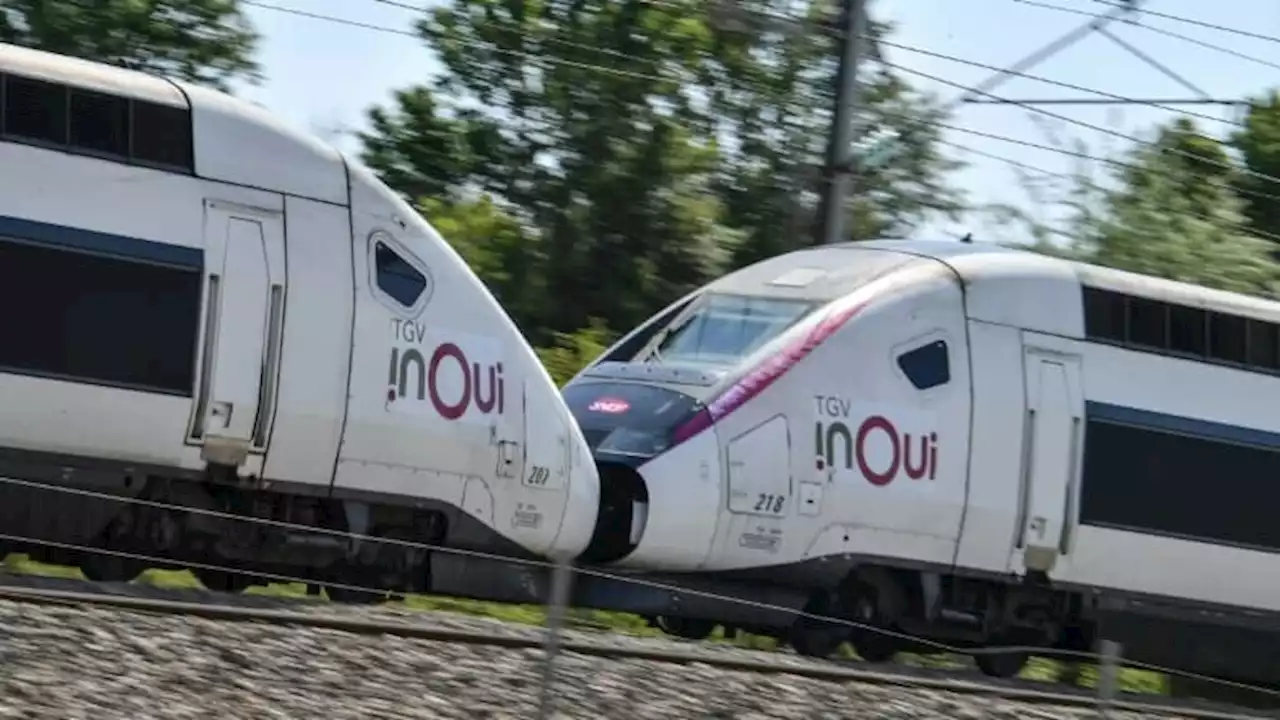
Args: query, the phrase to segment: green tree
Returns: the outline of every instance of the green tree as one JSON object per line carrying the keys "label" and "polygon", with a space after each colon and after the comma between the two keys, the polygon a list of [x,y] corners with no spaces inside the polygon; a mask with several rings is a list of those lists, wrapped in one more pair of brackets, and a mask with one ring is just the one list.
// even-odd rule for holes
{"label": "green tree", "polygon": [[236,0],[5,0],[0,6],[0,41],[146,71],[226,89],[232,79],[258,80],[259,74],[253,54],[259,37]]}
{"label": "green tree", "polygon": [[1181,120],[1159,128],[1153,144],[1143,144],[1129,151],[1117,165],[1114,187],[1092,189],[1100,201],[1097,211],[1077,216],[1074,233],[1078,255],[1092,263],[1238,292],[1274,296],[1280,269],[1271,258],[1271,244],[1249,234],[1243,204],[1227,183],[1233,174],[1226,155],[1217,143],[1202,135],[1191,121]]}
{"label": "green tree", "polygon": [[719,222],[723,209],[712,189],[717,163],[716,147],[690,127],[691,102],[680,94],[679,70],[693,67],[706,48],[706,30],[697,19],[641,0],[564,4],[455,0],[426,16],[418,29],[438,53],[446,69],[433,85],[400,93],[389,110],[373,110],[364,159],[391,185],[404,192],[440,196],[481,188],[498,198],[538,241],[527,246],[525,266],[536,269],[549,292],[544,301],[514,311],[536,316],[545,331],[572,332],[597,316],[613,328],[635,324],[659,304],[722,271],[736,237]]}
{"label": "green tree", "polygon": [[[677,296],[738,264],[810,244],[819,168],[830,111],[836,44],[824,30],[785,34],[724,18],[724,3],[695,0],[582,0],[572,3],[453,0],[421,21],[419,31],[444,62],[445,70],[432,84],[404,91],[386,108],[372,111],[364,158],[389,184],[411,196],[443,197],[481,190],[491,193],[526,228],[528,267],[538,267],[548,292],[535,313],[546,332],[574,332],[596,317],[612,330],[630,327]],[[934,109],[895,77],[882,73],[868,77],[871,128],[891,123],[902,135],[904,152],[884,167],[861,174],[855,216],[858,237],[906,228],[933,210],[953,211],[959,204],[940,179],[949,166],[932,147]],[[794,11],[795,3],[753,1],[749,18]],[[818,22],[825,3],[812,0],[807,6]]]}
{"label": "green tree", "polygon": [[538,356],[554,380],[561,385],[565,384],[588,363],[595,359],[610,345],[614,338],[612,333],[599,321],[593,319],[585,329],[572,333],[556,333],[548,347],[537,349]]}
{"label": "green tree", "polygon": [[510,313],[518,326],[527,332],[535,328],[540,316],[541,305],[547,296],[545,283],[541,275],[543,265],[537,238],[532,236],[524,226],[496,203],[492,197],[486,194],[477,198],[445,200],[430,197],[422,199],[417,205],[418,210],[462,257]]}
{"label": "green tree", "polygon": [[[682,5],[690,17],[705,17],[711,48],[698,65],[697,91],[709,99],[704,131],[716,137],[730,136],[734,142],[722,144],[718,190],[730,210],[724,221],[747,236],[735,255],[736,266],[812,244],[818,208],[817,193],[822,187],[822,167],[834,100],[839,44],[832,4],[821,0],[740,0],[730,3],[688,0]],[[856,141],[879,135],[896,137],[897,152],[882,163],[858,166],[849,212],[849,240],[905,233],[933,214],[955,217],[962,208],[963,197],[945,180],[959,166],[938,151],[939,121],[945,116],[932,99],[914,92],[903,79],[882,66],[864,62],[859,101],[861,112],[854,134]],[[892,33],[892,26],[873,22],[870,34],[882,38]],[[799,17],[801,22],[777,20]]]}
{"label": "green tree", "polygon": [[1280,91],[1273,90],[1251,101],[1249,110],[1244,120],[1244,128],[1232,137],[1233,144],[1241,153],[1244,165],[1252,174],[1242,175],[1239,184],[1246,206],[1246,213],[1253,227],[1272,236],[1280,237],[1280,196],[1280,182],[1271,178],[1280,178]]}

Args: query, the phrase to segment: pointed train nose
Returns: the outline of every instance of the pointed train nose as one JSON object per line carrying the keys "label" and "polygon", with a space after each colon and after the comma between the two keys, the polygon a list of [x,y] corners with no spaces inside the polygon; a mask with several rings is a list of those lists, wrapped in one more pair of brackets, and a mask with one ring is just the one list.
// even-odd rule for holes
{"label": "pointed train nose", "polygon": [[593,462],[588,444],[573,419],[566,414],[567,466],[566,470],[567,482],[561,526],[552,544],[550,555],[577,558],[587,550],[597,523],[601,494],[601,481],[596,464]]}
{"label": "pointed train nose", "polygon": [[620,381],[585,378],[565,388],[565,398],[587,439],[600,481],[599,511],[590,541],[580,559],[584,562],[663,569],[694,569],[700,565],[711,547],[720,499],[720,468],[714,431],[696,434],[679,443],[673,434],[699,412],[696,399],[678,389],[651,382]]}
{"label": "pointed train nose", "polygon": [[[635,468],[623,468],[598,456],[601,467],[602,496],[606,498],[614,487],[617,495],[629,492],[635,497],[627,541],[628,552],[615,559],[617,566],[676,571],[696,570],[702,566],[711,550],[717,527],[718,509],[721,502],[721,472],[716,434],[712,431],[702,433]],[[603,502],[600,523],[606,520],[607,507]]]}

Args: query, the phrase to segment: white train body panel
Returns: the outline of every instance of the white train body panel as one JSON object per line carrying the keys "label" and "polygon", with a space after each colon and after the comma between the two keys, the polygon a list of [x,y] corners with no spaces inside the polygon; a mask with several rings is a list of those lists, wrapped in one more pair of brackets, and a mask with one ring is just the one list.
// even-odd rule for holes
{"label": "white train body panel", "polygon": [[[0,68],[11,103],[37,79],[64,94],[47,102],[148,102],[153,123],[167,108],[188,118],[167,128],[188,133],[164,146],[163,128],[138,124],[117,152],[85,140],[88,113],[71,125],[70,140],[52,142],[13,122],[0,130],[0,248],[22,248],[29,263],[70,263],[61,307],[38,307],[51,290],[43,279],[7,299],[30,297],[32,318],[45,310],[60,321],[7,320],[0,328],[29,340],[30,350],[0,357],[0,449],[198,472],[214,461],[233,467],[240,477],[314,493],[376,498],[409,506],[432,500],[465,512],[502,539],[535,554],[577,554],[591,537],[599,486],[589,450],[550,377],[499,304],[435,230],[371,174],[323,144],[282,125],[263,109],[203,88],[11,46],[0,46]],[[98,288],[76,288],[76,274],[95,272],[82,257],[108,263],[133,280],[104,280]],[[128,347],[162,335],[171,341],[162,349],[136,354],[147,367],[127,367]],[[134,156],[148,135],[173,163]],[[170,283],[106,306],[148,277]],[[138,309],[134,323],[119,318],[126,307]],[[116,348],[95,359],[89,347]]]}
{"label": "white train body panel", "polygon": [[[1280,470],[1280,304],[996,247],[891,241],[814,248],[767,260],[723,278],[674,304],[608,350],[565,389],[602,468],[628,465],[642,481],[630,545],[621,538],[594,556],[631,568],[805,583],[790,570],[844,559],[1010,583],[1040,573],[1055,586],[1247,612],[1280,610],[1280,534],[1264,521],[1270,475]],[[1087,328],[1084,295],[1095,290],[1173,305],[1168,316],[1223,320],[1166,320],[1164,348],[1151,341],[1106,339]],[[1155,450],[1124,450],[1134,432],[1170,448],[1197,443],[1220,443],[1178,463],[1208,468],[1198,488]],[[747,343],[748,330],[779,300],[806,300],[812,305]],[[1250,370],[1235,356],[1228,324],[1257,322]],[[649,417],[644,393],[668,393],[661,425]],[[618,450],[620,438],[639,429],[653,438],[643,450]],[[719,357],[706,347],[747,347],[747,352]],[[1224,460],[1232,448],[1254,448],[1246,459]],[[610,496],[611,471],[602,471],[603,495]]]}

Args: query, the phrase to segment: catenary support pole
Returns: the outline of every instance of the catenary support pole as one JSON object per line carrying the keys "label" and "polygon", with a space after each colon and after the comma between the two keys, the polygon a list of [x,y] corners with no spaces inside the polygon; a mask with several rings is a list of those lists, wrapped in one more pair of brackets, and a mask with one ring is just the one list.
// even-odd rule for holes
{"label": "catenary support pole", "polygon": [[855,119],[858,114],[858,68],[860,57],[867,42],[865,36],[869,30],[865,5],[867,0],[842,0],[841,51],[836,80],[835,103],[824,171],[825,184],[822,197],[820,220],[816,234],[818,243],[841,242],[844,238],[845,201],[853,172],[853,139]]}
{"label": "catenary support pole", "polygon": [[1103,640],[1100,644],[1100,651],[1101,657],[1098,668],[1099,674],[1097,685],[1098,701],[1098,715],[1104,720],[1111,717],[1112,704],[1117,690],[1121,648],[1118,643],[1108,640]]}
{"label": "catenary support pole", "polygon": [[543,671],[537,716],[537,720],[549,720],[552,716],[554,696],[555,666],[562,632],[566,617],[573,577],[572,561],[565,558],[558,558],[552,571],[550,593],[547,605],[547,630],[544,647]]}

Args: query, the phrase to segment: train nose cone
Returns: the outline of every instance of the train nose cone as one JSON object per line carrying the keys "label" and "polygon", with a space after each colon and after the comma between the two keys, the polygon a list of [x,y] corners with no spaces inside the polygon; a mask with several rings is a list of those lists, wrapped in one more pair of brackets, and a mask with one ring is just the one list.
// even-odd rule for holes
{"label": "train nose cone", "polygon": [[717,526],[721,496],[721,471],[715,431],[709,429],[649,460],[597,451],[596,458],[600,481],[600,510],[589,545],[581,559],[585,562],[658,570],[695,570],[702,566],[711,549]]}
{"label": "train nose cone", "polygon": [[562,524],[553,544],[552,554],[556,556],[577,557],[587,549],[597,522],[601,495],[600,476],[585,440],[573,420],[567,417],[567,440],[569,444],[566,493]]}
{"label": "train nose cone", "polygon": [[[633,549],[617,562],[618,566],[677,571],[698,569],[704,564],[716,533],[721,497],[721,472],[716,432],[708,429],[638,468],[637,473],[645,488],[647,499],[643,513],[638,513],[639,527],[632,527]],[[609,483],[609,477],[602,471],[602,482]]]}

